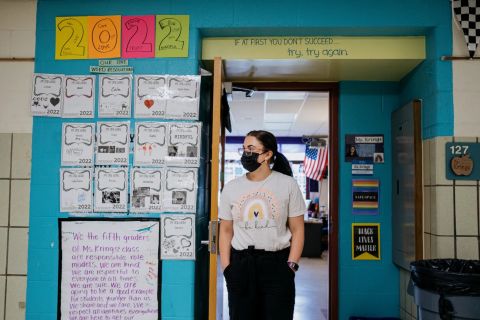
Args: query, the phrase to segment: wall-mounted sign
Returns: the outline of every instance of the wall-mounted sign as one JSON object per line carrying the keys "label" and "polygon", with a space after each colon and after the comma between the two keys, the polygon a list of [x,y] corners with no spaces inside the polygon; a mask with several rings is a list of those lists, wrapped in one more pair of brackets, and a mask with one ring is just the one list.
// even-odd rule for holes
{"label": "wall-mounted sign", "polygon": [[37,116],[60,117],[63,106],[63,89],[64,75],[56,74],[34,74],[32,88],[31,109],[32,115]]}
{"label": "wall-mounted sign", "polygon": [[380,223],[352,223],[352,260],[381,260],[380,249]]}
{"label": "wall-mounted sign", "polygon": [[373,171],[374,167],[372,160],[359,160],[356,159],[352,160],[352,175],[373,175]]}
{"label": "wall-mounted sign", "polygon": [[352,213],[355,214],[373,215],[378,214],[379,204],[379,180],[373,179],[364,179],[360,180],[354,179],[352,182]]}
{"label": "wall-mounted sign", "polygon": [[128,194],[128,168],[98,168],[95,173],[95,186],[94,209],[97,212],[127,212]]}
{"label": "wall-mounted sign", "polygon": [[78,75],[80,76],[65,76],[65,90],[62,117],[67,118],[94,118],[95,94],[95,76]]}
{"label": "wall-mounted sign", "polygon": [[62,131],[61,164],[63,166],[85,166],[89,167],[93,166],[95,135],[95,123],[69,123],[62,123]]}
{"label": "wall-mounted sign", "polygon": [[159,319],[159,267],[159,221],[151,219],[133,220],[67,220],[61,219],[59,229],[59,239],[61,243],[60,264],[60,272],[59,315],[57,319],[63,320],[70,319],[129,319],[133,320],[148,319]]}
{"label": "wall-mounted sign", "polygon": [[345,161],[350,162],[354,160],[371,160],[377,163],[383,163],[384,155],[384,134],[360,134],[356,135],[348,134],[345,137]]}
{"label": "wall-mounted sign", "polygon": [[93,194],[92,188],[93,174],[91,168],[64,168],[60,170],[60,212],[93,212],[93,200],[92,202]]}
{"label": "wall-mounted sign", "polygon": [[446,178],[450,180],[480,180],[480,143],[470,143],[456,142],[454,143],[447,143],[445,152],[446,158]]}
{"label": "wall-mounted sign", "polygon": [[95,163],[97,165],[129,165],[129,159],[130,127],[130,122],[126,121],[122,122],[97,122],[97,141]]}

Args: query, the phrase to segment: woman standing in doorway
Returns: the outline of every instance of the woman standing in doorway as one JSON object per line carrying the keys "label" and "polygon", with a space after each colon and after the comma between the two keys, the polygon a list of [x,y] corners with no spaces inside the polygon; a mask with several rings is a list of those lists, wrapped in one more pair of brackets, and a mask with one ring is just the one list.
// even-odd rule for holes
{"label": "woman standing in doorway", "polygon": [[242,154],[241,163],[248,173],[228,183],[222,192],[219,211],[220,222],[220,256],[228,291],[230,320],[244,320],[262,319],[289,320],[293,319],[295,296],[294,276],[299,267],[298,263],[303,249],[304,241],[304,216],[306,209],[302,194],[296,182],[292,177],[292,171],[286,157],[277,151],[277,142],[275,136],[268,131],[250,131],[244,139],[243,147],[239,150]]}

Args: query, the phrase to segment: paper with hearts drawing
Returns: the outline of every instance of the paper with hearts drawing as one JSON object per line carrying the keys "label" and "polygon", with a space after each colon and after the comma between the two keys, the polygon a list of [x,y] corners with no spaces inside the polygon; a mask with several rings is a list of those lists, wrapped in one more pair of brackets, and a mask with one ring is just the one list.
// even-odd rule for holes
{"label": "paper with hearts drawing", "polygon": [[95,76],[84,76],[80,75],[78,76],[65,76],[65,90],[62,117],[67,118],[94,118],[95,94]]}
{"label": "paper with hearts drawing", "polygon": [[31,111],[33,116],[61,117],[63,102],[63,91],[64,75],[56,74],[44,74],[36,73],[33,77],[33,81],[31,103]]}
{"label": "paper with hearts drawing", "polygon": [[126,212],[127,210],[128,194],[127,196],[128,168],[98,168],[95,173],[95,195],[94,210],[97,212]]}
{"label": "paper with hearts drawing", "polygon": [[97,142],[95,164],[100,165],[129,165],[130,127],[130,121],[124,121],[122,122],[97,122]]}
{"label": "paper with hearts drawing", "polygon": [[157,167],[165,164],[165,158],[167,154],[167,133],[168,123],[158,122],[137,122],[135,125],[135,134],[134,157],[134,166],[152,166]]}
{"label": "paper with hearts drawing", "polygon": [[98,117],[103,118],[107,117],[109,118],[113,117],[118,118],[130,118],[131,114],[131,101],[132,75],[99,75],[99,104]]}
{"label": "paper with hearts drawing", "polygon": [[92,212],[93,209],[92,177],[93,173],[91,169],[77,168],[62,168],[60,171],[60,212]]}
{"label": "paper with hearts drawing", "polygon": [[135,75],[135,93],[134,116],[137,118],[165,118],[166,96],[166,76],[152,75]]}
{"label": "paper with hearts drawing", "polygon": [[172,122],[169,125],[167,144],[167,155],[165,158],[165,164],[168,166],[193,167],[198,167],[200,163],[200,153],[201,131],[201,123],[197,122],[188,123]]}
{"label": "paper with hearts drawing", "polygon": [[195,215],[189,214],[162,214],[161,219],[161,229],[160,233],[161,237],[161,251],[160,255],[162,260],[195,260]]}
{"label": "paper with hearts drawing", "polygon": [[151,169],[135,168],[131,170],[130,189],[130,212],[161,212],[162,192],[161,184],[163,173],[162,169]]}
{"label": "paper with hearts drawing", "polygon": [[197,182],[198,168],[188,168],[166,167],[165,170],[165,184],[163,193],[162,210],[169,212],[180,212],[195,213],[196,211],[197,188],[198,184]]}
{"label": "paper with hearts drawing", "polygon": [[89,167],[93,166],[94,151],[95,123],[63,123],[62,128],[62,142],[61,165],[64,166],[84,166]]}
{"label": "paper with hearts drawing", "polygon": [[168,76],[168,88],[167,93],[168,99],[166,105],[165,118],[172,119],[198,120],[199,114],[199,106],[200,76]]}

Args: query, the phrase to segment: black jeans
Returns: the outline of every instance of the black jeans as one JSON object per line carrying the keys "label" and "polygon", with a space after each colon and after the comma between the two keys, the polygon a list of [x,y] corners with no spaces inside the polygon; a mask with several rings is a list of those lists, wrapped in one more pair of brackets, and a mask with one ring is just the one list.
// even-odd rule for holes
{"label": "black jeans", "polygon": [[229,312],[231,320],[252,320],[259,319],[266,320],[270,319],[281,320],[292,320],[295,300],[295,285],[294,280],[295,274],[287,264],[290,248],[275,252],[260,250],[255,250],[252,246],[248,249],[239,251],[232,248],[230,263],[224,271],[224,275],[228,291]]}

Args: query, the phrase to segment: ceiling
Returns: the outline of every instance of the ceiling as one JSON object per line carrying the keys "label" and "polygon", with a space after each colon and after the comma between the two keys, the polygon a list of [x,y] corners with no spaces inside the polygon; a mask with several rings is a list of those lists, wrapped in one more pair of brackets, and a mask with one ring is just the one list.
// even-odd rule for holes
{"label": "ceiling", "polygon": [[252,97],[246,97],[246,93],[239,91],[233,91],[229,102],[232,127],[232,133],[227,134],[234,136],[243,136],[251,130],[261,129],[269,131],[278,137],[286,137],[288,136],[299,137],[306,135],[311,136],[328,136],[328,112],[329,98],[327,92],[300,92],[278,91],[272,92],[260,91],[256,91]]}

